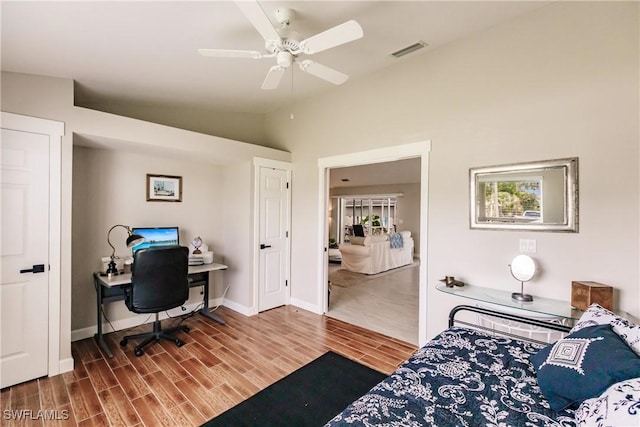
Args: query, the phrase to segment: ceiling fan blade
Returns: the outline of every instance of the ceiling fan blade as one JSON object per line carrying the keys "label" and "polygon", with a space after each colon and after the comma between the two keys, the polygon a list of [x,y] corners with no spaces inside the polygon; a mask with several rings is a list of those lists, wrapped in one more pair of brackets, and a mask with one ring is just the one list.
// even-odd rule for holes
{"label": "ceiling fan blade", "polygon": [[201,55],[210,57],[233,58],[246,58],[259,59],[264,56],[258,51],[241,50],[212,49],[198,49],[198,51]]}
{"label": "ceiling fan blade", "polygon": [[301,70],[322,79],[337,85],[339,85],[347,81],[349,76],[331,68],[318,63],[314,62],[310,60],[305,60],[301,62],[300,61],[299,66]]}
{"label": "ceiling fan blade", "polygon": [[276,65],[271,67],[262,85],[262,89],[267,90],[272,90],[277,88],[284,74],[286,68]]}
{"label": "ceiling fan blade", "polygon": [[270,20],[263,10],[257,0],[237,0],[236,4],[262,37],[266,40],[280,40],[280,37]]}
{"label": "ceiling fan blade", "polygon": [[307,54],[313,54],[363,37],[363,29],[355,20],[351,20],[329,29],[304,40],[300,43],[302,51]]}

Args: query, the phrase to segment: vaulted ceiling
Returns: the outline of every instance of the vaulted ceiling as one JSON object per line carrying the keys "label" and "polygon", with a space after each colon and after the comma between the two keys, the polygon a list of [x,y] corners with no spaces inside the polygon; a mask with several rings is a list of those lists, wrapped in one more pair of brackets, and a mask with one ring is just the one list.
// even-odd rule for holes
{"label": "vaulted ceiling", "polygon": [[[293,100],[305,99],[335,88],[333,84],[302,71],[295,64],[287,69],[277,90],[262,90],[261,85],[275,58],[250,59],[203,57],[198,52],[199,48],[255,50],[264,53],[265,40],[233,1],[41,1],[1,1],[1,69],[5,71],[69,78],[76,82],[76,104],[104,103],[203,108],[213,108],[223,111],[262,114],[273,110]],[[415,56],[428,54],[432,50],[483,29],[546,5],[544,1],[261,1],[259,5],[274,27],[280,27],[274,13],[276,9],[291,8],[296,15],[289,27],[304,39],[352,19],[361,25],[364,37],[307,57],[314,61],[348,75],[352,81]],[[389,54],[419,41],[425,42],[427,47],[398,59]]]}

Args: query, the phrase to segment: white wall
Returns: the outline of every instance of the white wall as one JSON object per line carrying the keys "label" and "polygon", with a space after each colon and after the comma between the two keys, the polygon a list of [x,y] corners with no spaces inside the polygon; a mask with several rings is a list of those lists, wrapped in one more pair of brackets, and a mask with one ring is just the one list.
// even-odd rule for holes
{"label": "white wall", "polygon": [[[427,336],[432,336],[446,326],[446,315],[452,306],[466,301],[437,292],[434,287],[444,275],[453,275],[467,282],[511,291],[519,287],[506,268],[519,249],[518,239],[537,239],[536,258],[543,271],[528,287],[528,292],[569,301],[571,280],[592,280],[614,286],[618,294],[617,306],[636,316],[640,315],[639,268],[639,103],[639,15],[637,2],[557,2],[517,19],[424,54],[362,80],[349,82],[323,97],[287,108],[267,116],[267,129],[271,138],[293,153],[294,166],[292,252],[292,297],[318,306],[316,282],[323,243],[309,230],[309,224],[318,224],[318,158],[431,139],[429,194]],[[580,232],[576,234],[469,230],[468,171],[471,167],[568,157],[580,157]]]}
{"label": "white wall", "polygon": [[[198,234],[212,247],[217,261],[223,261],[230,266],[229,275],[223,279],[214,273],[216,282],[211,290],[212,298],[221,297],[223,285],[232,284],[228,298],[230,303],[242,310],[249,311],[253,301],[245,296],[252,294],[251,269],[247,259],[251,259],[250,241],[252,222],[251,202],[252,194],[250,163],[255,156],[283,161],[291,160],[288,152],[156,124],[73,106],[73,80],[2,72],[2,111],[64,121],[66,134],[63,140],[62,181],[62,283],[60,357],[65,360],[71,357],[70,347],[72,327],[76,338],[90,336],[96,328],[95,297],[91,272],[99,268],[98,258],[110,253],[105,239],[107,231],[113,224],[138,225],[179,225],[182,242],[187,243]],[[145,202],[146,172],[183,176],[183,203]],[[107,310],[111,321],[125,323],[132,316],[122,304],[112,304]],[[197,290],[192,290],[191,302],[198,299]],[[113,233],[114,241],[122,230],[117,228]],[[130,251],[120,246],[118,254]]]}
{"label": "white wall", "polygon": [[225,255],[228,260],[229,269],[225,274],[225,281],[232,284],[228,294],[229,301],[225,305],[243,314],[255,314],[257,302],[253,300],[253,255],[254,251],[252,230],[253,224],[253,172],[252,161],[244,162],[225,167],[223,173],[225,185],[223,189],[224,199],[228,204],[223,207],[223,216],[224,227],[222,231],[225,244]]}
{"label": "white wall", "polygon": [[[155,226],[178,226],[180,230],[180,243],[187,246],[196,236],[200,236],[214,254],[215,261],[224,263],[223,216],[220,202],[223,198],[223,184],[222,167],[196,161],[178,160],[146,154],[129,153],[125,151],[89,148],[76,146],[74,150],[73,185],[73,294],[72,331],[96,327],[96,305],[79,303],[96,299],[91,273],[102,268],[100,258],[112,254],[106,239],[108,230],[115,224],[122,224],[134,227]],[[146,202],[146,173],[181,176],[183,181],[182,202]],[[139,316],[139,323],[149,316],[130,313],[123,304],[108,304],[105,308],[107,317],[112,321]],[[111,232],[111,241],[116,249],[116,255],[121,257],[132,256],[131,250],[124,245],[128,233],[120,227]],[[209,275],[214,284],[209,291],[212,297],[221,297],[223,288],[221,283],[223,274],[215,273]],[[186,305],[195,304],[203,300],[199,288],[194,288]]]}

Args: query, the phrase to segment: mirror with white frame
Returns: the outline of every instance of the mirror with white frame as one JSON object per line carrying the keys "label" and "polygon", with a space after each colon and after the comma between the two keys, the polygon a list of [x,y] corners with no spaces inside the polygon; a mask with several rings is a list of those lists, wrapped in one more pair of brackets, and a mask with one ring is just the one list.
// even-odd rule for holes
{"label": "mirror with white frame", "polygon": [[578,157],[570,158],[477,168],[470,168],[470,228],[477,229],[548,231],[578,232]]}

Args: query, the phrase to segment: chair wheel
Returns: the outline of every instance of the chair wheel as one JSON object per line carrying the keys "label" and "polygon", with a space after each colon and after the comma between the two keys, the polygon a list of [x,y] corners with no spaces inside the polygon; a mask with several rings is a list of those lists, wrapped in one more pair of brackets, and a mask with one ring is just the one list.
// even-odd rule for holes
{"label": "chair wheel", "polygon": [[188,333],[190,330],[191,329],[187,326],[186,325],[183,329],[184,332]]}
{"label": "chair wheel", "polygon": [[178,339],[176,339],[175,342],[176,346],[180,347],[184,345],[184,342],[182,340]]}
{"label": "chair wheel", "polygon": [[119,344],[120,344],[121,347],[125,347],[127,345],[128,341],[127,339],[122,339]]}
{"label": "chair wheel", "polygon": [[144,353],[142,349],[135,349],[134,352],[135,356],[139,357],[143,355]]}

